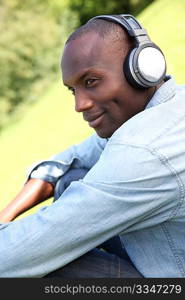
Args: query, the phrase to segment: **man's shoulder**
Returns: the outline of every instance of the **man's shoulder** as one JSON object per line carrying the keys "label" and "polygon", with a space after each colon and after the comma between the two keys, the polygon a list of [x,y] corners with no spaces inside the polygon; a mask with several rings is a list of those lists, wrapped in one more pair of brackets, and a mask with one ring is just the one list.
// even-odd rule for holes
{"label": "man's shoulder", "polygon": [[[162,143],[164,135],[169,134],[173,128],[173,133],[177,129],[179,122],[183,119],[185,112],[185,94],[183,89],[182,95],[178,94],[168,101],[157,105],[143,111],[137,114],[126,122],[115,132],[111,138],[111,142],[114,143],[114,142],[134,144],[146,146],[147,145],[155,144],[160,137]],[[184,129],[185,131],[185,122],[183,122]]]}

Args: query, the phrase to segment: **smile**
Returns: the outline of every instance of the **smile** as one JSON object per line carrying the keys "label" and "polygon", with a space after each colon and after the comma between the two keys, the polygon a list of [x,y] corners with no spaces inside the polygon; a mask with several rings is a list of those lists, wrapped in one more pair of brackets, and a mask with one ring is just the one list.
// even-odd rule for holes
{"label": "smile", "polygon": [[90,127],[95,128],[99,126],[100,126],[101,123],[104,117],[104,114],[106,113],[104,113],[94,119],[93,120],[89,120],[88,123]]}

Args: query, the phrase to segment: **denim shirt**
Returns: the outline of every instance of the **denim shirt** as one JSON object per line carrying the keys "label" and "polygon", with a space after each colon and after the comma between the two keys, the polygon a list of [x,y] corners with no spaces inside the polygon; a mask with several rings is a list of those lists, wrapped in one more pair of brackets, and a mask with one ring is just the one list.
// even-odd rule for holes
{"label": "denim shirt", "polygon": [[82,180],[72,182],[68,188],[64,191],[59,200],[48,206],[43,207],[36,213],[27,217],[0,226],[0,277],[40,277],[72,261],[116,234],[120,234],[121,240],[128,254],[138,270],[145,277],[185,277],[185,236],[184,232],[185,224],[185,185],[185,87],[176,85],[172,77],[158,89],[150,101],[145,110],[130,119],[114,132],[111,138],[107,141],[94,135],[82,143],[72,147],[47,161],[39,163],[33,170],[32,176],[56,183],[59,177],[64,176],[72,168],[84,168],[88,171]]}

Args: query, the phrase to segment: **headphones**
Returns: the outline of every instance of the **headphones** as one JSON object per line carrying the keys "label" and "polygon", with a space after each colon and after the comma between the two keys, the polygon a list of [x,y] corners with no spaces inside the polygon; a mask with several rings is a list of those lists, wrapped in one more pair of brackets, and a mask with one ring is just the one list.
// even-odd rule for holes
{"label": "headphones", "polygon": [[94,19],[102,19],[116,23],[120,25],[130,36],[134,38],[135,42],[134,48],[130,50],[126,58],[123,66],[123,70],[126,78],[129,83],[136,88],[142,89],[152,87],[157,85],[162,82],[166,74],[166,63],[165,58],[160,48],[151,41],[146,31],[132,15],[122,14],[117,16],[111,15],[102,15],[96,16],[89,20],[90,21]]}

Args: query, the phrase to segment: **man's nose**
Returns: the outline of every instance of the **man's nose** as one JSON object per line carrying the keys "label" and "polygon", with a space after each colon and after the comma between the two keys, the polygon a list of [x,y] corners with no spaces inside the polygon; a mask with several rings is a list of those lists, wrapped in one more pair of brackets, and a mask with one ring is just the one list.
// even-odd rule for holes
{"label": "man's nose", "polygon": [[75,108],[76,112],[81,112],[91,109],[93,106],[93,102],[86,93],[78,92],[76,92],[75,95]]}

